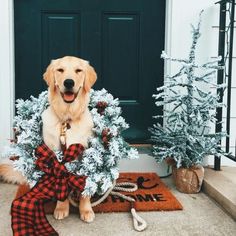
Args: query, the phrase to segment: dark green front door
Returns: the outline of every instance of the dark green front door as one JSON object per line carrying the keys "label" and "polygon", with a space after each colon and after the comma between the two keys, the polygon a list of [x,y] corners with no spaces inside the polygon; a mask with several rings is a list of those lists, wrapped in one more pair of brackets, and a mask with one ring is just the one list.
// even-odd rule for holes
{"label": "dark green front door", "polygon": [[50,60],[67,55],[73,55],[88,60],[97,71],[98,79],[94,89],[105,88],[121,101],[124,116],[130,125],[130,129],[125,134],[127,140],[134,143],[143,143],[148,142],[149,134],[147,130],[153,123],[152,116],[162,111],[156,110],[152,96],[156,87],[163,83],[163,63],[159,57],[164,47],[165,0],[33,0],[14,0],[15,30],[15,58],[16,80],[16,98],[27,98],[31,95],[37,95],[46,88],[42,75]]}

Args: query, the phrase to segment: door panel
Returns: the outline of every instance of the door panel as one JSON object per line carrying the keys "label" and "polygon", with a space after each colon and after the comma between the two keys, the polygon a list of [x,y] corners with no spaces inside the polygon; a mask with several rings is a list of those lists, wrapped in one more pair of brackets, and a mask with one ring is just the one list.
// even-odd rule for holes
{"label": "door panel", "polygon": [[95,85],[95,89],[105,88],[121,101],[124,116],[130,125],[129,130],[124,135],[128,141],[138,143],[148,142],[149,136],[147,129],[153,124],[152,116],[162,112],[155,107],[152,97],[156,87],[163,83],[163,63],[159,57],[164,47],[165,0],[135,0],[63,0],[15,0],[15,52],[16,86],[16,98],[27,98],[32,94],[37,96],[46,86],[42,79],[42,75],[51,59],[58,58],[67,55],[78,56],[89,61],[98,74],[98,80]]}
{"label": "door panel", "polygon": [[[41,18],[42,16],[42,27],[41,25],[42,33],[42,49],[43,53],[42,54],[43,64],[45,68],[49,62],[52,58],[52,55],[56,55],[59,57],[66,55],[72,55],[76,52],[80,51],[80,38],[79,40],[80,32],[80,25],[79,14],[67,13],[57,13],[50,12],[46,13],[42,13]],[[65,44],[67,46],[61,46]]]}
{"label": "door panel", "polygon": [[139,87],[139,20],[136,15],[126,14],[120,15],[107,13],[103,15],[103,30],[102,34],[103,50],[102,58],[103,66],[102,80],[103,84],[111,93],[120,98],[121,102],[128,100],[131,102],[137,102],[139,93],[138,89]]}

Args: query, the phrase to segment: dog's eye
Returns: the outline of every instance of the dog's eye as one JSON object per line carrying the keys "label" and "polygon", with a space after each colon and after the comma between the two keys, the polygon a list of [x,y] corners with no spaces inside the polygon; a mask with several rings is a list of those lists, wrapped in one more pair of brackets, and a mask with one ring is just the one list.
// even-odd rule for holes
{"label": "dog's eye", "polygon": [[76,69],[75,72],[78,73],[82,71],[81,69]]}
{"label": "dog's eye", "polygon": [[56,70],[60,72],[63,73],[64,71],[64,69],[60,68]]}

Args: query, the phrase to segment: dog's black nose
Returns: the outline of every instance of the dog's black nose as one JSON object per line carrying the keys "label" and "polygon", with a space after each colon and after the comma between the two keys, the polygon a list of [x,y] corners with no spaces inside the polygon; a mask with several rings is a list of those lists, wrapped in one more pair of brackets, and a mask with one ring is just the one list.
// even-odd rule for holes
{"label": "dog's black nose", "polygon": [[69,89],[73,88],[74,84],[74,80],[70,79],[66,79],[64,82],[64,84],[65,88]]}

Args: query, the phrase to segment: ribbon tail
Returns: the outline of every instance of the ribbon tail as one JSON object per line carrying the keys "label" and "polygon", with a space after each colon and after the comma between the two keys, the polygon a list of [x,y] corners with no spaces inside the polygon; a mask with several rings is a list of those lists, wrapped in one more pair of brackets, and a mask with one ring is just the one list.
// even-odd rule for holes
{"label": "ribbon tail", "polygon": [[44,201],[49,199],[49,196],[46,196],[43,192],[38,190],[36,186],[27,193],[21,197],[14,200],[12,204],[11,210],[12,220],[12,228],[14,236],[27,236],[25,235],[34,236],[40,236],[59,235],[50,224],[47,219],[44,212]]}

